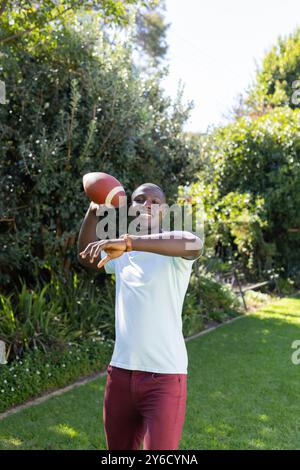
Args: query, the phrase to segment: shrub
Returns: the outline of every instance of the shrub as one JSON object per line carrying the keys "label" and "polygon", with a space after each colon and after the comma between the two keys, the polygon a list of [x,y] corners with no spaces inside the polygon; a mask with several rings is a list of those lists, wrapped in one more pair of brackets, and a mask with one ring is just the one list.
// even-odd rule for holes
{"label": "shrub", "polygon": [[253,308],[255,309],[270,301],[272,297],[268,294],[253,290],[247,290],[244,295],[246,303],[248,308]]}
{"label": "shrub", "polygon": [[102,337],[106,339],[114,339],[114,283],[112,279],[108,279],[101,287],[95,284],[93,279],[85,278],[79,279],[75,272],[66,279],[53,274],[51,281],[42,288],[38,286],[34,289],[30,288],[23,282],[21,291],[16,290],[8,296],[0,295],[0,339],[4,341],[7,347],[8,360],[12,360],[17,356],[22,357],[24,353],[30,349],[37,348],[46,353],[51,349],[64,350],[69,341],[81,341],[82,339]]}
{"label": "shrub", "polygon": [[279,277],[277,280],[276,285],[278,293],[284,295],[290,295],[294,293],[295,293],[295,282],[294,280],[289,278],[285,279],[286,278]]}
{"label": "shrub", "polygon": [[27,288],[24,282],[21,291],[17,293],[16,300],[14,303],[11,294],[10,296],[0,295],[0,339],[4,341],[8,348],[8,357],[22,356],[26,350],[34,348],[39,348],[46,352],[51,346],[55,346],[62,335],[62,331],[66,325],[59,318],[61,310],[55,301],[51,302],[47,302],[45,295],[48,287],[47,285],[39,292],[35,292]]}
{"label": "shrub", "polygon": [[300,261],[300,211],[300,149],[299,128],[300,110],[284,107],[274,109],[263,115],[256,118],[245,116],[226,126],[215,130],[208,138],[202,152],[209,168],[200,175],[199,182],[192,185],[184,191],[194,197],[202,197],[206,217],[206,235],[205,246],[212,256],[219,255],[225,262],[229,258],[237,258],[252,275],[262,279],[271,268],[284,268],[286,278],[299,271]]}
{"label": "shrub", "polygon": [[168,197],[174,198],[179,184],[193,177],[191,166],[198,156],[198,149],[183,132],[182,128],[188,117],[191,105],[183,105],[180,94],[174,103],[164,93],[161,85],[162,71],[145,77],[133,63],[133,46],[129,39],[124,46],[116,37],[114,44],[109,42],[95,22],[77,28],[65,27],[49,33],[49,40],[28,49],[4,47],[0,58],[2,74],[1,78],[6,84],[7,103],[0,106],[0,177],[3,182],[0,189],[0,230],[2,237],[0,257],[0,283],[9,292],[18,281],[20,274],[33,286],[48,266],[58,272],[78,270],[76,240],[81,222],[89,203],[82,188],[82,175],[91,171],[102,171],[112,174],[120,180],[129,196],[131,191],[146,179],[164,185]]}
{"label": "shrub", "polygon": [[197,291],[193,288],[188,288],[184,302],[183,308],[182,325],[183,325],[182,329],[184,337],[187,337],[200,331],[204,328],[204,319],[201,315],[201,311],[200,306],[198,299],[198,295]]}
{"label": "shrub", "polygon": [[27,400],[34,398],[47,391],[68,385],[80,377],[103,370],[108,363],[111,357],[113,346],[113,341],[105,341],[101,338],[95,339],[86,340],[80,343],[69,343],[66,350],[62,352],[51,350],[45,355],[43,351],[36,349],[27,351],[21,359],[19,358],[6,365],[0,365],[0,413],[11,407],[22,403]]}
{"label": "shrub", "polygon": [[238,315],[242,312],[241,301],[231,290],[229,287],[216,281],[211,273],[209,273],[203,268],[192,272],[190,283],[186,295],[183,306],[183,330],[184,336],[188,336],[198,332],[204,329],[206,323],[208,323],[212,320],[221,322]]}

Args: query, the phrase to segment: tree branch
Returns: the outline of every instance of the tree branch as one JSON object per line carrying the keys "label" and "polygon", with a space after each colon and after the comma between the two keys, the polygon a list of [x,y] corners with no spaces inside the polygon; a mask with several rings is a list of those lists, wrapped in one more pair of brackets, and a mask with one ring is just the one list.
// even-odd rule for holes
{"label": "tree branch", "polygon": [[[6,37],[4,38],[0,38],[0,43],[2,43],[2,44],[22,36],[40,27],[37,24],[36,26],[29,28],[14,34]],[[67,11],[72,10],[72,7],[69,7],[64,10],[64,11],[59,13],[55,16],[47,21],[42,27],[41,29],[47,25],[47,24],[61,16],[65,14]],[[3,4],[2,3],[1,10],[3,6]]]}
{"label": "tree branch", "polygon": [[6,6],[8,2],[8,0],[3,0],[0,7],[0,16],[4,13]]}

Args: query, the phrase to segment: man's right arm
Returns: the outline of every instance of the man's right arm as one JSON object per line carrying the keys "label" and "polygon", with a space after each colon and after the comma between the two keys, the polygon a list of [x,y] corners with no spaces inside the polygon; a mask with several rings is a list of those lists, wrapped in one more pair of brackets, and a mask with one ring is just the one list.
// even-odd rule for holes
{"label": "man's right arm", "polygon": [[80,264],[84,267],[99,271],[99,268],[97,268],[97,264],[99,263],[99,259],[95,259],[92,263],[87,259],[84,259],[78,255],[86,248],[89,243],[95,242],[99,240],[96,234],[96,228],[98,221],[98,217],[96,213],[98,205],[92,202],[91,202],[83,221],[80,229],[77,246],[78,252],[77,258]]}

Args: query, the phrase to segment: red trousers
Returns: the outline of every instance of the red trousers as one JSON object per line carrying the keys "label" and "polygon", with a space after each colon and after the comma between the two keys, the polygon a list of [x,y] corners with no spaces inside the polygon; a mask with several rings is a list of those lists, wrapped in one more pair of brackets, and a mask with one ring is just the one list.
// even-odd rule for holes
{"label": "red trousers", "polygon": [[143,450],[171,450],[178,449],[185,417],[187,390],[187,374],[177,374],[157,373],[134,370],[130,370],[108,365],[103,405],[103,417],[107,448],[111,450],[142,450],[141,446],[143,443]]}

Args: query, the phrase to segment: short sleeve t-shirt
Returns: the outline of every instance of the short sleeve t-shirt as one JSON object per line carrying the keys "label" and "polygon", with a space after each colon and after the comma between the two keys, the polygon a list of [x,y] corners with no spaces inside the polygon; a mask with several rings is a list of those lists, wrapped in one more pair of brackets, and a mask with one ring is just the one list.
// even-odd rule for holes
{"label": "short sleeve t-shirt", "polygon": [[[124,369],[166,373],[187,373],[188,361],[186,348],[182,330],[182,308],[192,269],[195,259],[162,255],[150,252],[136,251],[124,252],[120,257],[111,260],[104,265],[105,271],[110,274],[115,274],[116,284],[115,325],[115,342],[114,349],[110,364]],[[102,259],[107,255],[102,249],[101,254]]]}

